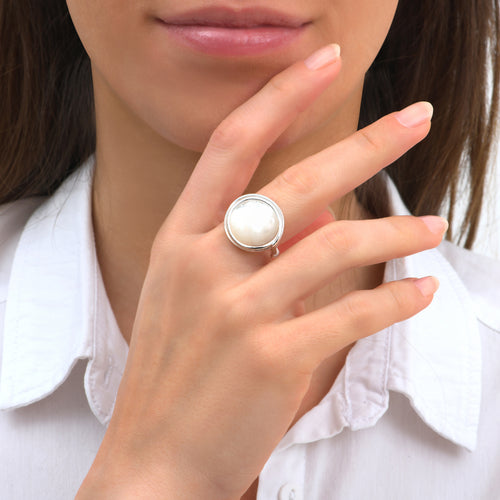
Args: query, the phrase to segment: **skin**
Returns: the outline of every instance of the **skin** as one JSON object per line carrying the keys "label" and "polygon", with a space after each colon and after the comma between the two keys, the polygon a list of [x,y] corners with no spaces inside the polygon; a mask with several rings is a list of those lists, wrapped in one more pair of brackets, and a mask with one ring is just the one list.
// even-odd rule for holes
{"label": "skin", "polygon": [[[203,5],[197,0],[182,1],[144,2],[116,0],[67,1],[70,13],[81,40],[92,61],[97,123],[97,172],[94,188],[94,221],[99,259],[107,289],[123,335],[129,341],[140,290],[146,273],[151,244],[160,226],[170,212],[215,128],[229,113],[248,99],[275,74],[327,43],[336,42],[342,47],[343,70],[333,84],[291,125],[263,159],[246,191],[255,192],[291,165],[351,134],[357,127],[364,74],[377,54],[392,21],[397,4],[396,0],[370,1],[294,1],[293,13],[312,23],[298,44],[267,56],[228,58],[210,57],[179,46],[169,41],[154,18],[162,13],[175,13]],[[360,218],[362,212],[350,195],[344,200],[331,204],[337,218]],[[343,280],[342,291],[355,279],[362,286],[372,286],[380,277],[380,270],[375,277],[349,277]],[[277,10],[290,11],[290,2],[273,3]],[[317,296],[317,305],[329,299]],[[264,6],[268,3],[259,1],[251,4]],[[339,292],[331,291],[328,295],[337,296]]]}
{"label": "skin", "polygon": [[[355,316],[337,312],[340,319],[349,316],[341,325],[328,324],[327,306],[353,311],[340,298],[350,291],[371,289],[382,283],[383,261],[438,245],[446,226],[433,233],[421,221],[363,222],[347,225],[337,222],[334,236],[329,232],[334,213],[336,219],[369,219],[353,197],[353,189],[426,136],[430,125],[428,119],[409,130],[391,116],[367,134],[350,137],[357,128],[364,76],[387,35],[398,1],[298,0],[293,3],[294,12],[311,23],[299,42],[272,54],[229,58],[207,56],[171,42],[155,19],[161,12],[171,14],[203,5],[199,2],[108,0],[66,1],[79,36],[92,61],[97,126],[96,171],[93,188],[93,217],[98,257],[108,295],[122,333],[131,348],[112,420],[95,462],[78,496],[92,499],[109,487],[123,488],[123,476],[131,478],[117,499],[154,484],[149,497],[172,495],[180,478],[188,478],[194,497],[202,491],[205,498],[255,498],[258,474],[280,437],[298,418],[320,401],[332,385],[353,342],[384,327],[386,320],[400,321],[429,304],[433,292],[422,295],[410,281],[395,290],[383,287],[371,300],[378,305],[373,311],[367,295],[354,295],[363,305]],[[251,359],[254,351],[270,353],[262,338],[268,338],[272,324],[285,322],[289,333],[297,330],[285,320],[304,318],[299,331],[309,331],[312,319],[325,329],[295,343],[277,333],[275,346],[290,346],[287,359],[299,356],[300,377],[290,377],[278,400],[258,400],[262,408],[276,407],[276,421],[259,446],[251,439],[256,452],[237,468],[241,483],[220,483],[235,458],[198,481],[190,481],[212,460],[185,449],[185,468],[157,453],[176,441],[163,424],[187,421],[177,410],[196,396],[190,393],[175,396],[161,381],[169,378],[188,389],[192,377],[214,381],[208,397],[211,402],[227,381],[181,357],[170,365],[160,353],[170,353],[175,342],[184,342],[194,332],[241,331],[242,344],[227,350],[217,335],[200,359],[225,359],[215,365],[243,373],[238,379],[262,388],[283,379],[283,373],[258,369]],[[245,254],[228,243],[219,223],[228,203],[244,192],[263,192],[285,209],[287,250],[271,264],[266,254]],[[300,60],[331,41],[342,45],[342,59],[313,74]],[[358,259],[330,271],[329,266],[342,252],[338,234],[355,246]],[[269,297],[253,314],[262,324],[242,320],[252,312],[243,309],[227,315],[228,305],[258,303],[252,297]],[[316,280],[306,287],[308,276],[277,280],[290,269],[306,269],[310,262],[317,262]],[[221,449],[232,424],[245,418],[227,411],[228,425],[222,422],[212,449]],[[373,242],[383,231],[387,232],[386,248],[374,257]],[[335,329],[343,340],[329,341],[327,350],[325,334]],[[387,301],[387,312],[379,305],[405,290],[406,300]],[[152,406],[161,423],[139,411]],[[290,10],[289,1],[273,4],[273,8]],[[334,174],[340,160],[351,169]],[[142,403],[137,401],[137,393],[146,394]],[[393,144],[380,147],[389,136]],[[217,324],[226,315],[229,323]],[[242,436],[242,450],[249,445]],[[196,309],[195,322],[189,320]],[[201,426],[201,418],[191,424]],[[138,473],[136,463],[144,464]]]}
{"label": "skin", "polygon": [[[289,166],[351,134],[357,127],[364,74],[379,50],[392,21],[397,4],[395,0],[353,2],[349,1],[294,1],[294,14],[311,23],[300,42],[276,54],[255,57],[219,58],[203,55],[169,42],[154,19],[162,13],[175,13],[202,5],[197,1],[179,2],[150,2],[85,0],[66,2],[76,29],[92,62],[97,125],[96,172],[94,187],[93,212],[97,251],[105,285],[120,328],[125,338],[129,342],[140,293],[148,266],[150,248],[160,226],[172,209],[216,126],[234,109],[248,99],[276,73],[327,43],[335,42],[341,44],[344,69],[336,80],[284,133],[264,157],[246,192],[256,192]],[[308,310],[314,309],[355,288],[372,288],[382,280],[383,268],[349,271],[308,299]],[[318,370],[318,377],[308,397],[310,406],[321,399],[343,364],[347,349]],[[337,218],[356,218],[367,217],[350,194],[332,203],[331,207]],[[279,10],[290,10],[289,1],[272,5]],[[267,2],[251,3],[265,6]]]}

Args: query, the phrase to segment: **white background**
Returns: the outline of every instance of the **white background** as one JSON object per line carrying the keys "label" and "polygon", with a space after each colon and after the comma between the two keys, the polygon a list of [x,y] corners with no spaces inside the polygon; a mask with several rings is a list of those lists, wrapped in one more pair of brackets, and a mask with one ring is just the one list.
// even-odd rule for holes
{"label": "white background", "polygon": [[[475,252],[494,257],[500,260],[500,156],[497,152],[495,161],[493,161],[493,171],[490,179],[487,183],[485,206],[480,225],[479,233],[473,248]],[[457,213],[457,219],[460,219],[460,213]]]}

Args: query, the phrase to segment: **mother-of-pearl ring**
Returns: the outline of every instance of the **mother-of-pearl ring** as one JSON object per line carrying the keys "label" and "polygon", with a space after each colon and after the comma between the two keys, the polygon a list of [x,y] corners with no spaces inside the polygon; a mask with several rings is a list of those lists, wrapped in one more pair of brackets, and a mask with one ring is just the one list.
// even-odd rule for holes
{"label": "mother-of-pearl ring", "polygon": [[265,196],[257,194],[247,194],[235,199],[226,212],[224,222],[225,231],[230,241],[238,247],[244,250],[253,252],[271,249],[271,257],[275,257],[279,255],[279,251],[277,245],[283,235],[284,227],[284,216],[279,206],[269,198]]}

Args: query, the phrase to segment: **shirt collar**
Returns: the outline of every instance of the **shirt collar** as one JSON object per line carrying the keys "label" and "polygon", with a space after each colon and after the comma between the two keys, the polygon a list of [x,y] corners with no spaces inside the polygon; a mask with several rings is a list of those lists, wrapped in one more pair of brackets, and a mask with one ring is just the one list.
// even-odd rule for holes
{"label": "shirt collar", "polygon": [[[50,394],[64,381],[78,359],[90,359],[84,381],[90,408],[104,425],[109,420],[129,349],[119,330],[105,291],[96,256],[91,214],[91,187],[95,159],[93,154],[61,187],[34,212],[23,230],[14,258],[6,303],[0,393],[0,409],[7,409],[27,405]],[[435,275],[440,281],[440,289],[429,307],[414,317],[357,342],[348,355],[344,368],[330,391],[320,403],[297,422],[278,445],[280,449],[297,442],[307,442],[334,435],[347,425],[354,430],[374,425],[388,407],[390,389],[405,394],[420,417],[440,435],[472,450],[475,446],[479,416],[481,385],[481,353],[477,319],[467,290],[452,267],[437,248],[390,262],[386,265],[385,282],[409,276]],[[392,215],[405,215],[409,213],[391,180],[386,176]]]}
{"label": "shirt collar", "polygon": [[[391,334],[391,357],[388,389],[406,394],[415,410],[426,423],[442,436],[472,451],[476,446],[480,413],[482,374],[481,342],[475,305],[465,285],[449,262],[437,248],[392,261],[385,272],[387,281],[413,276],[435,275],[440,281],[440,287],[431,305],[413,318],[393,326]],[[410,214],[393,183],[388,181],[394,215],[406,215]]]}
{"label": "shirt collar", "polygon": [[94,154],[67,178],[57,191],[36,209],[27,222],[21,234],[12,265],[5,312],[0,393],[0,409],[10,409],[30,404],[51,394],[67,377],[78,359],[89,359],[85,377],[85,388],[91,409],[102,423],[108,423],[129,347],[121,335],[107,298],[96,257],[91,212],[91,190],[95,159]]}
{"label": "shirt collar", "polygon": [[[443,437],[472,451],[476,446],[481,394],[481,345],[477,318],[471,298],[459,276],[437,248],[386,263],[384,282],[410,277],[436,276],[440,282],[440,287],[430,306],[412,318],[358,341],[349,352],[344,366],[329,392],[318,405],[296,422],[278,446],[277,451],[297,443],[311,442],[334,436],[347,427],[356,430],[373,426],[388,409],[391,390],[407,396],[414,410],[427,425]],[[391,179],[385,175],[392,215],[410,215]]]}

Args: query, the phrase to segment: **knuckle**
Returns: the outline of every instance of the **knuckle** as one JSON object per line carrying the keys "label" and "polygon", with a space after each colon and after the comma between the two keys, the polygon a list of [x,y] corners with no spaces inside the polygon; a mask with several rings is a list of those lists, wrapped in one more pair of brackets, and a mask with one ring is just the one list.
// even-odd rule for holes
{"label": "knuckle", "polygon": [[385,146],[377,134],[369,127],[357,131],[354,136],[362,148],[371,152],[372,153],[379,153],[383,151]]}
{"label": "knuckle", "polygon": [[251,337],[249,349],[253,362],[253,368],[256,376],[264,380],[276,380],[277,376],[281,382],[286,382],[291,376],[291,372],[296,370],[290,370],[291,362],[287,352],[286,345],[279,341],[279,336],[269,324],[264,328],[256,329]]}
{"label": "knuckle", "polygon": [[384,239],[391,244],[401,252],[406,253],[415,252],[421,249],[424,244],[428,241],[427,235],[419,226],[417,218],[412,216],[393,216],[385,219],[380,229]]}
{"label": "knuckle", "polygon": [[300,100],[293,98],[297,91],[297,87],[294,81],[287,77],[286,73],[280,73],[270,80],[268,88],[271,95],[270,99],[275,102],[279,102],[286,103],[287,107],[296,113],[304,111],[308,106]]}
{"label": "knuckle", "polygon": [[295,86],[293,82],[283,74],[281,73],[274,77],[269,81],[270,89],[274,92],[280,94],[288,95],[292,93]]}
{"label": "knuckle", "polygon": [[284,364],[273,343],[264,341],[260,342],[253,341],[254,361],[254,368],[259,377],[266,379],[273,379],[280,373],[284,371]]}
{"label": "knuckle", "polygon": [[157,263],[161,264],[163,262],[167,259],[171,259],[176,254],[178,246],[174,242],[170,236],[167,232],[163,233],[161,229],[155,237],[150,248],[149,256],[150,264]]}
{"label": "knuckle", "polygon": [[393,216],[386,219],[388,223],[389,229],[388,236],[397,240],[402,240],[408,243],[415,239],[415,228],[410,226],[407,216]]}
{"label": "knuckle", "polygon": [[161,259],[166,252],[167,243],[166,238],[161,237],[159,232],[154,239],[150,248],[150,261],[156,261],[159,259]]}
{"label": "knuckle", "polygon": [[390,284],[387,288],[388,299],[392,309],[397,316],[405,316],[411,308],[411,301],[403,291],[398,282]]}
{"label": "knuckle", "polygon": [[226,322],[237,328],[250,325],[255,323],[258,317],[259,307],[262,297],[255,290],[248,286],[241,285],[229,289],[223,294],[221,299],[222,311],[225,315]]}
{"label": "knuckle", "polygon": [[290,371],[291,361],[287,342],[283,342],[279,328],[274,324],[260,317],[260,304],[262,300],[262,296],[248,288],[239,287],[228,291],[218,303],[218,315],[223,314],[225,329],[231,337],[237,337],[237,341],[244,344],[245,357],[252,367],[252,371],[256,377],[262,380],[276,380],[277,375],[283,381]]}
{"label": "knuckle", "polygon": [[356,244],[355,237],[348,224],[343,221],[336,221],[336,222],[329,224],[318,231],[319,243],[327,252],[339,255],[349,255],[353,250]]}
{"label": "knuckle", "polygon": [[229,290],[217,294],[217,304],[215,311],[218,316],[224,320],[223,323],[229,327],[229,329],[235,329],[240,327],[240,325],[244,324],[244,313],[239,302],[235,298],[234,294]]}
{"label": "knuckle", "polygon": [[169,240],[159,240],[153,243],[150,258],[150,263],[157,269],[163,269],[162,273],[168,274],[168,281],[184,290],[190,290],[199,292],[212,290],[216,284],[216,279],[217,265],[207,265],[207,255],[214,255],[210,249],[211,242],[206,239],[193,236],[184,240],[183,245]]}
{"label": "knuckle", "polygon": [[210,138],[209,143],[211,147],[220,150],[231,150],[247,136],[247,127],[243,122],[233,115],[229,115],[219,124],[213,132]]}
{"label": "knuckle", "polygon": [[364,331],[371,321],[371,318],[374,312],[374,305],[368,294],[363,293],[359,293],[347,297],[345,303],[345,312],[346,316],[354,321],[358,329]]}
{"label": "knuckle", "polygon": [[195,282],[201,286],[205,281],[204,277],[206,273],[206,268],[201,261],[199,252],[197,247],[193,244],[190,249],[186,248],[181,252],[177,252],[175,256],[175,265],[171,266],[171,272],[183,282],[188,283]]}
{"label": "knuckle", "polygon": [[285,192],[291,192],[294,194],[302,196],[309,195],[315,190],[318,184],[318,180],[313,169],[307,169],[295,167],[290,167],[281,174],[278,179]]}

